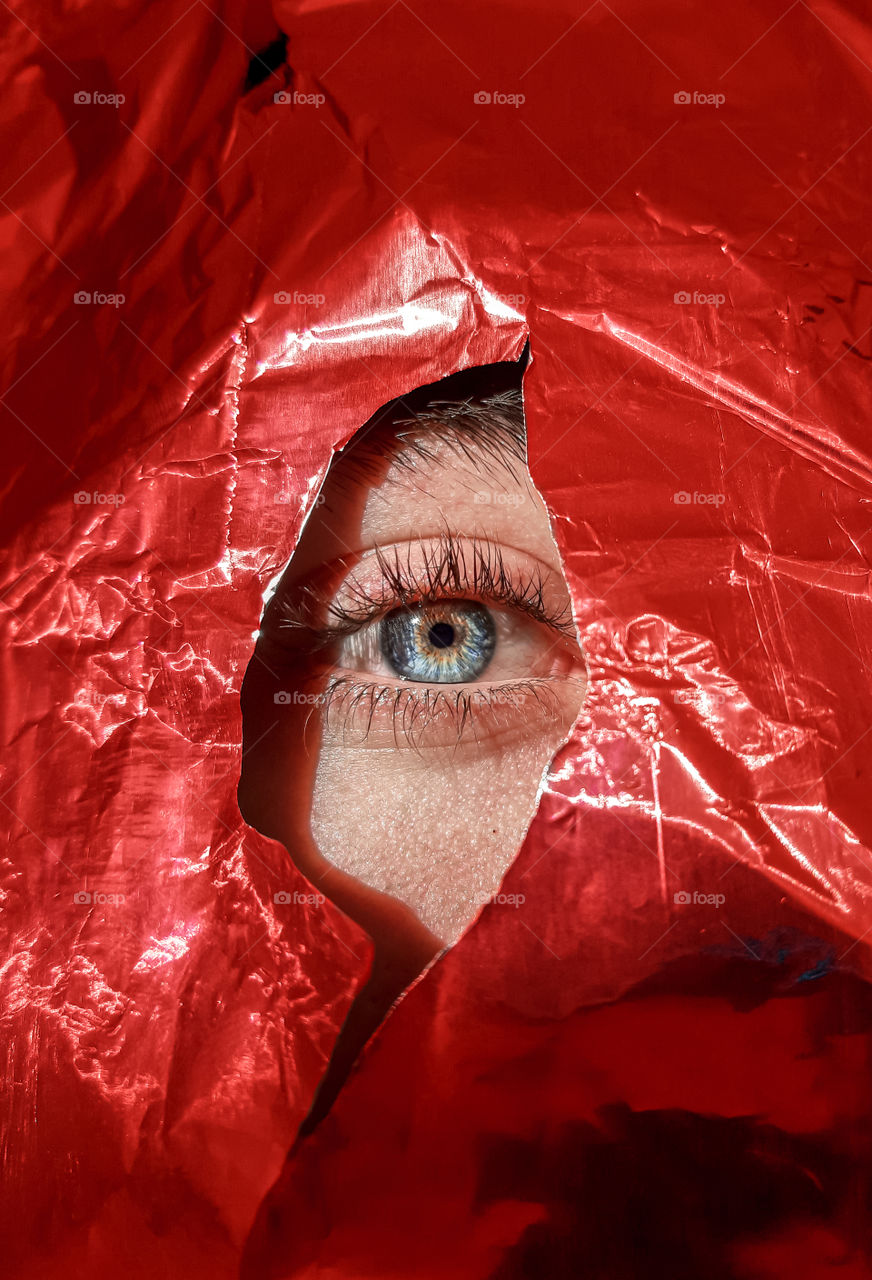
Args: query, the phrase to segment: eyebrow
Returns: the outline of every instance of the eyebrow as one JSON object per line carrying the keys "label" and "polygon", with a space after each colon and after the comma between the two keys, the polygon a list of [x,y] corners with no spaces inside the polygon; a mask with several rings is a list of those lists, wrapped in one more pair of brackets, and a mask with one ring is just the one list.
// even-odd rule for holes
{"label": "eyebrow", "polygon": [[383,466],[387,454],[393,453],[392,463],[400,471],[413,469],[416,461],[444,466],[445,454],[433,446],[447,444],[448,450],[478,469],[490,472],[494,467],[504,469],[516,482],[526,462],[526,433],[522,395],[520,389],[510,389],[479,398],[471,397],[461,400],[430,400],[420,408],[409,411],[408,398],[393,402],[374,415],[333,460],[333,467],[341,460],[343,474],[351,481],[361,483],[372,480]]}

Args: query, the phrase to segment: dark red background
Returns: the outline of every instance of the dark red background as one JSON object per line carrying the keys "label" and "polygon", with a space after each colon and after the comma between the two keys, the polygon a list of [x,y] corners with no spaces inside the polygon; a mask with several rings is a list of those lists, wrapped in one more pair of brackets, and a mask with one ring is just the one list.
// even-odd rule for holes
{"label": "dark red background", "polygon": [[[6,12],[3,228],[7,301],[4,383],[4,811],[13,834],[3,872],[5,1077],[3,1131],[5,1251],[17,1276],[233,1276],[248,1241],[249,1275],[357,1276],[866,1275],[868,1162],[869,698],[870,373],[870,27],[861,4],[441,4],[215,6],[195,2]],[[241,737],[238,695],[267,583],[284,565],[331,454],[381,402],[464,366],[518,356],[528,335],[533,359],[526,383],[531,468],[552,512],[592,671],[592,698],[507,881],[527,899],[520,910],[494,905],[402,1003],[325,1124],[282,1167],[367,961],[367,940],[334,909],[279,911],[273,894],[299,883],[284,851],[243,826],[235,801]],[[288,60],[251,87],[250,63],[283,30]],[[675,904],[680,891],[724,895],[722,906]],[[323,105],[275,103],[277,91],[325,95]],[[125,296],[117,305],[74,302],[78,291]],[[677,92],[724,95],[721,105],[675,102]],[[525,95],[521,105],[475,102],[480,92]],[[675,503],[676,492],[722,495],[723,503]],[[324,300],[276,303],[280,291]]]}

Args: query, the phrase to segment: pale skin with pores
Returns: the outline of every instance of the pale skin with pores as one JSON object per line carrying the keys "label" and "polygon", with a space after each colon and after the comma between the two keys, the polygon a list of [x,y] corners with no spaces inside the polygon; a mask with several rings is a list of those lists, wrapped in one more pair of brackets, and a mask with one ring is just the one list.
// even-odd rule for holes
{"label": "pale skin with pores", "polygon": [[[239,800],[249,823],[284,843],[313,888],[333,900],[365,929],[375,944],[374,970],[365,990],[343,1035],[361,1042],[382,1017],[389,1004],[440,949],[455,942],[497,890],[525,837],[550,762],[570,731],[585,696],[585,668],[572,628],[569,598],[546,509],[523,462],[513,458],[509,466],[455,448],[450,432],[428,429],[427,458],[404,456],[408,446],[390,441],[375,475],[353,479],[355,445],[336,457],[280,588],[290,595],[325,565],[338,565],[338,596],[351,584],[381,577],[375,547],[413,563],[449,529],[461,545],[496,548],[508,574],[518,580],[536,579],[549,614],[567,620],[561,632],[504,604],[481,600],[498,618],[500,639],[488,668],[464,689],[490,691],[533,677],[543,696],[506,697],[496,708],[477,710],[458,736],[456,719],[417,731],[413,746],[397,731],[386,706],[366,726],[302,702],[276,709],[273,690],[288,687],[277,649],[262,639],[264,664],[251,663],[243,693],[244,722],[250,746]],[[381,662],[379,671],[354,670],[352,678],[421,691],[421,685],[401,679]]]}
{"label": "pale skin with pores", "polygon": [[[386,725],[382,714],[366,736],[331,714],[320,727],[320,743],[307,720],[306,749],[312,764],[311,832],[319,856],[304,858],[304,872],[330,896],[329,867],[335,867],[372,889],[403,902],[441,943],[453,943],[498,886],[525,836],[547,765],[568,733],[584,695],[584,666],[572,638],[485,601],[489,608],[504,614],[507,638],[480,680],[492,690],[497,681],[533,674],[547,683],[548,699],[509,701],[501,711],[475,715],[459,740],[449,727],[419,734],[414,749]],[[372,549],[401,547],[403,556],[413,560],[415,544],[434,545],[448,526],[460,540],[476,538],[496,547],[509,573],[540,578],[548,608],[569,618],[568,595],[545,507],[522,464],[512,464],[516,475],[491,460],[486,471],[433,431],[426,458],[403,464],[402,445],[381,479],[362,488],[349,485],[344,474],[352,450],[335,461],[296,550],[288,576],[289,588],[322,565],[342,561],[356,580],[379,575]],[[404,682],[383,669],[378,678],[400,685]],[[299,822],[287,842],[295,850],[299,844]]]}

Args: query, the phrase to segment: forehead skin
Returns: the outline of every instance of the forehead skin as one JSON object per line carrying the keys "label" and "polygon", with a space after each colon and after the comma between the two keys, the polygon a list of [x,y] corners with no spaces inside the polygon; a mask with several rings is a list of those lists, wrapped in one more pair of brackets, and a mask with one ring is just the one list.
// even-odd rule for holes
{"label": "forehead skin", "polygon": [[[524,466],[508,454],[504,463],[475,444],[458,449],[450,427],[436,423],[415,434],[427,436],[424,456],[412,440],[385,439],[381,461],[374,465],[372,460],[380,442],[353,443],[335,458],[321,492],[321,500],[307,521],[291,565],[292,581],[324,565],[379,545],[438,536],[447,528],[523,551],[560,575],[560,564],[545,505],[531,483]],[[368,463],[362,468],[360,455],[365,449]]]}

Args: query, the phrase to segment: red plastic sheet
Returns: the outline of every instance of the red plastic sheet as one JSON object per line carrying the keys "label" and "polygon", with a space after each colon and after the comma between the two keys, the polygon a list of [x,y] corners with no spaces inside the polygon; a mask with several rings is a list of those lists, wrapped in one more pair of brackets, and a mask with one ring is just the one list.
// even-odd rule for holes
{"label": "red plastic sheet", "polygon": [[[4,812],[12,836],[3,866],[3,1249],[14,1276],[234,1276],[321,1276],[868,1276],[870,815],[869,570],[872,489],[867,424],[872,278],[868,220],[872,38],[861,4],[512,4],[209,5],[199,2],[7,13],[3,272],[10,296],[4,357]],[[591,672],[591,694],[507,882],[525,908],[493,904],[397,1007],[326,1121],[286,1158],[368,961],[367,939],[334,909],[280,913],[275,890],[303,888],[284,850],[243,825],[234,797],[240,762],[239,692],[267,586],[286,563],[332,454],[382,402],[465,366],[518,357],[529,336],[532,360],[525,383],[531,470],[552,512]],[[247,88],[247,66],[283,30],[289,61]]]}

